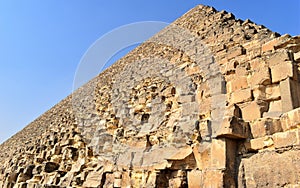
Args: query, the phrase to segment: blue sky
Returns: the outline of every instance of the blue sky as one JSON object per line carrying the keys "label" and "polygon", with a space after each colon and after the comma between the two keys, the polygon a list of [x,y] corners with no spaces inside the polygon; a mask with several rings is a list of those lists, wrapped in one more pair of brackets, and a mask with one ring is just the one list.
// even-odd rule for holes
{"label": "blue sky", "polygon": [[190,0],[186,1],[174,0],[155,0],[147,1],[133,0],[123,1],[119,0],[101,1],[66,0],[62,1],[52,0],[35,1],[31,0],[22,1],[8,0],[0,0],[0,7],[0,115],[0,143],[7,139],[72,92],[74,75],[81,58],[89,47],[99,38],[113,29],[129,23],[141,21],[156,21],[171,22],[198,4],[203,4],[213,6],[218,10],[226,10],[233,13],[237,18],[244,19],[249,18],[258,24],[262,24],[274,31],[283,34],[300,35],[300,1],[289,0],[281,1],[268,0],[236,1],[201,0],[196,1]]}

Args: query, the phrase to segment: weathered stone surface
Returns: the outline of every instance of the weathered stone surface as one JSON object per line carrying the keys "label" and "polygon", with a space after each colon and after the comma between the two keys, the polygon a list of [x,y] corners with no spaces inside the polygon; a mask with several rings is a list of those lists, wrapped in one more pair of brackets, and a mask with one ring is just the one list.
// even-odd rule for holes
{"label": "weathered stone surface", "polygon": [[299,186],[300,107],[299,66],[300,37],[281,36],[248,20],[236,20],[232,14],[225,11],[218,12],[214,8],[199,5],[138,47],[33,122],[0,146],[0,187],[26,187],[30,188],[45,187],[285,187]]}
{"label": "weathered stone surface", "polygon": [[299,138],[297,138],[298,131],[290,130],[292,131],[283,132],[274,134],[273,139],[274,137],[274,144],[275,148],[279,148],[291,146],[296,145],[300,145],[300,141]]}
{"label": "weathered stone surface", "polygon": [[260,118],[262,119],[257,119],[257,120],[251,123],[250,122],[251,133],[253,137],[253,138],[257,138],[266,136],[267,135],[271,135],[275,133],[283,131],[281,123],[279,117],[278,119],[268,118]]}
{"label": "weathered stone surface", "polygon": [[283,35],[283,36],[276,38],[262,45],[262,52],[265,52],[275,50],[274,46],[275,48],[275,46],[280,44],[288,40],[291,37],[288,35]]}
{"label": "weathered stone surface", "polygon": [[268,152],[261,153],[254,155],[251,157],[242,159],[241,166],[239,173],[239,187],[284,187],[287,185],[299,185],[300,177],[300,165],[299,161],[300,159],[299,150],[295,151],[285,152],[284,153]]}
{"label": "weathered stone surface", "polygon": [[234,139],[243,139],[248,137],[249,136],[248,123],[245,122],[238,118],[234,116],[232,117],[224,117],[219,130],[217,130],[216,136],[218,137],[222,137]]}
{"label": "weathered stone surface", "polygon": [[192,188],[201,188],[203,183],[202,180],[203,182],[202,172],[198,170],[193,170],[189,172],[188,173],[188,186]]}
{"label": "weathered stone surface", "polygon": [[277,83],[288,78],[292,78],[295,77],[294,72],[294,67],[293,62],[289,61],[285,61],[287,62],[283,62],[272,67],[271,66],[271,71],[272,81],[273,83]]}
{"label": "weathered stone surface", "polygon": [[299,83],[289,78],[286,79],[280,82],[280,88],[282,103],[282,110],[283,112],[287,112],[296,108],[297,107],[299,107],[299,91],[298,86],[299,88]]}
{"label": "weathered stone surface", "polygon": [[84,181],[83,187],[99,187],[101,184],[103,173],[104,172],[99,171],[101,172],[90,172],[87,176],[85,182]]}
{"label": "weathered stone surface", "polygon": [[260,69],[259,69],[254,72],[253,73],[250,77],[249,80],[249,82],[252,88],[258,85],[267,85],[271,83],[271,79],[269,69],[268,67],[264,67]]}
{"label": "weathered stone surface", "polygon": [[252,100],[252,93],[250,88],[246,89],[238,90],[232,93],[230,98],[230,102],[233,104],[235,104],[243,102],[247,102]]}
{"label": "weathered stone surface", "polygon": [[262,117],[263,112],[265,112],[267,108],[267,104],[265,102],[259,101],[254,101],[249,103],[244,105],[245,106],[241,106],[242,114],[243,119],[246,121],[252,121],[256,119],[258,119]]}

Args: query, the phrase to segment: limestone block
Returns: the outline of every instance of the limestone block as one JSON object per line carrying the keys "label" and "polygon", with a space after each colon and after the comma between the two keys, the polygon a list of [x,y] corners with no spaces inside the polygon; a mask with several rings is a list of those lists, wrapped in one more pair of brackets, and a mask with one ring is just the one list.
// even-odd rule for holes
{"label": "limestone block", "polygon": [[244,122],[240,119],[234,116],[231,117],[229,116],[225,117],[224,117],[219,130],[217,130],[216,135],[219,138],[223,138],[240,139],[247,138],[249,133],[248,126],[249,126],[248,123]]}
{"label": "limestone block", "polygon": [[248,147],[249,150],[259,150],[270,147],[274,145],[274,142],[271,136],[266,136],[262,137],[253,139],[251,139],[249,144]]}
{"label": "limestone block", "polygon": [[[240,167],[239,175],[239,179],[240,185],[244,185],[244,187],[280,187],[293,188],[288,184],[299,184],[300,176],[299,177],[300,171],[299,154],[300,154],[299,150],[290,151],[281,153],[273,152],[264,152],[258,153],[254,155],[249,158],[243,158]],[[246,181],[243,184],[242,181]]]}
{"label": "limestone block", "polygon": [[281,50],[276,50],[276,52],[270,56],[268,60],[267,61],[270,67],[272,67],[276,65],[284,63],[286,61],[292,61],[292,59],[290,53],[289,54],[288,50],[284,49],[279,49]]}
{"label": "limestone block", "polygon": [[255,101],[251,102],[241,106],[242,116],[245,121],[252,121],[256,119],[258,119],[262,117],[262,113],[266,111],[268,104],[266,102],[260,101]]}
{"label": "limestone block", "polygon": [[277,83],[288,78],[295,78],[296,75],[294,73],[294,66],[292,62],[293,61],[286,61],[271,67],[269,68],[271,69],[272,83]]}
{"label": "limestone block", "polygon": [[211,167],[217,169],[225,169],[226,167],[226,144],[225,139],[214,139],[212,140],[211,151],[212,155],[211,156]]}
{"label": "limestone block", "polygon": [[253,96],[255,100],[266,100],[266,94],[265,89],[266,91],[266,86],[262,85],[256,85],[258,86],[254,86],[252,89]]}
{"label": "limestone block", "polygon": [[300,140],[297,137],[297,130],[293,130],[289,131],[277,133],[273,135],[274,143],[275,148],[279,148],[291,146],[295,145],[299,145],[300,144]]}
{"label": "limestone block", "polygon": [[252,88],[258,85],[267,85],[271,83],[271,79],[270,74],[268,67],[264,67],[260,69],[254,71],[250,77],[249,75],[249,80],[248,82],[250,83],[251,87]]}
{"label": "limestone block", "polygon": [[294,59],[295,61],[299,61],[300,59],[300,51],[296,53],[294,53]]}
{"label": "limestone block", "polygon": [[202,178],[202,172],[198,170],[193,170],[188,172],[188,178],[187,176],[188,182],[188,187],[191,188],[202,188],[202,182],[203,184],[202,180],[203,176]]}
{"label": "limestone block", "polygon": [[235,91],[240,89],[244,89],[248,87],[247,77],[243,76],[234,76],[236,77],[232,80],[227,82],[227,93],[231,93]]}
{"label": "limestone block", "polygon": [[130,172],[122,172],[122,178],[121,187],[130,187],[131,183],[130,182],[131,178],[130,180]]}
{"label": "limestone block", "polygon": [[194,102],[195,100],[195,95],[181,95],[180,97],[179,95],[178,102],[185,103]]}
{"label": "limestone block", "polygon": [[211,149],[210,144],[204,143],[200,143],[202,144],[197,144],[193,147],[193,151],[194,157],[196,161],[196,165],[199,170],[203,170],[211,167]]}
{"label": "limestone block", "polygon": [[203,182],[202,187],[224,187],[224,172],[223,174],[222,170],[211,170],[204,172],[202,176],[203,178]]}
{"label": "limestone block", "polygon": [[269,105],[269,109],[268,112],[263,113],[263,117],[279,117],[282,113],[282,102],[281,100],[277,100],[275,101],[271,101]]}
{"label": "limestone block", "polygon": [[300,96],[299,91],[297,88],[299,87],[299,83],[289,78],[286,79],[280,82],[280,86],[279,84],[280,89],[282,104],[282,110],[283,112],[287,112],[299,106]]}
{"label": "limestone block", "polygon": [[299,127],[300,125],[300,108],[297,108],[297,109],[290,111],[282,115],[281,119],[280,119],[282,126],[282,127],[284,131]]}
{"label": "limestone block", "polygon": [[261,50],[262,48],[262,52],[264,52],[271,51],[275,49],[274,46],[278,45],[279,44],[284,42],[290,38],[290,35],[283,35],[283,36],[276,38],[262,45]]}
{"label": "limestone block", "polygon": [[119,188],[122,187],[122,180],[120,179],[114,179],[114,186],[115,188]]}
{"label": "limestone block", "polygon": [[277,132],[281,132],[282,130],[281,123],[279,118],[275,119],[271,118],[262,118],[250,123],[250,125],[251,133],[253,137],[253,138],[257,138],[266,136],[267,135],[271,135]]}
{"label": "limestone block", "polygon": [[91,172],[90,172],[86,178],[86,180],[83,184],[83,187],[97,187],[101,185],[101,184],[103,173],[102,171],[98,172],[93,171]]}
{"label": "limestone block", "polygon": [[232,48],[227,51],[227,59],[229,60],[238,56],[245,54],[245,49],[241,46],[237,46]]}
{"label": "limestone block", "polygon": [[250,88],[246,89],[237,90],[232,93],[231,92],[230,102],[231,104],[235,104],[243,102],[247,102],[252,100],[252,93]]}
{"label": "limestone block", "polygon": [[279,85],[275,84],[277,85],[270,85],[266,86],[265,92],[266,100],[276,100],[280,99],[280,89]]}

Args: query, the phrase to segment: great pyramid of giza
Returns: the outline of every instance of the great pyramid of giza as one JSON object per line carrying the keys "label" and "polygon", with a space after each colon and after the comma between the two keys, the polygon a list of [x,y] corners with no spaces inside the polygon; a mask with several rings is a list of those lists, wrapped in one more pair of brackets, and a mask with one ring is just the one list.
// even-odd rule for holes
{"label": "great pyramid of giza", "polygon": [[250,21],[235,19],[234,15],[225,11],[218,11],[211,7],[199,5],[188,12],[115,63],[110,67],[38,118],[0,146],[0,187],[6,188],[71,187],[216,187],[300,187],[300,36],[280,35]]}

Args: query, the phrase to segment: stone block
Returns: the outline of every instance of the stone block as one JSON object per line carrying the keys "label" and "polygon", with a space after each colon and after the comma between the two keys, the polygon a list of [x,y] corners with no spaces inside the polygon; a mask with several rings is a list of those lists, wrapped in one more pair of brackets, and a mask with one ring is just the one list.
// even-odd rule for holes
{"label": "stone block", "polygon": [[230,102],[231,104],[235,104],[243,102],[247,102],[252,100],[252,93],[250,88],[246,89],[243,89],[235,91],[232,94],[231,92]]}
{"label": "stone block", "polygon": [[224,172],[221,171],[223,170],[207,170],[209,171],[205,171],[202,176],[203,178],[203,182],[202,187],[208,187],[217,188],[224,187]]}
{"label": "stone block", "polygon": [[114,179],[114,186],[115,188],[119,188],[122,187],[122,180],[120,179]]}
{"label": "stone block", "polygon": [[262,48],[262,52],[272,51],[275,50],[274,46],[275,46],[282,43],[286,41],[290,38],[291,38],[290,35],[284,35],[282,36],[269,41],[262,45],[261,50]]}
{"label": "stone block", "polygon": [[291,130],[289,131],[277,133],[273,135],[274,143],[275,148],[281,148],[295,145],[299,145],[299,139],[297,137],[297,131],[293,130]]}
{"label": "stone block", "polygon": [[265,113],[264,112],[263,117],[279,117],[282,113],[282,102],[281,100],[277,100],[275,101],[271,101],[269,105],[269,108],[268,112]]}
{"label": "stone block", "polygon": [[265,60],[261,58],[254,58],[256,59],[251,59],[253,60],[249,61],[250,67],[252,71],[259,70],[267,67],[267,64]]}
{"label": "stone block", "polygon": [[83,185],[83,187],[97,187],[101,185],[102,177],[103,173],[101,172],[97,172],[91,171],[93,172],[90,172],[87,176],[85,181]]}
{"label": "stone block", "polygon": [[211,145],[211,154],[212,152],[211,159],[211,167],[217,169],[225,169],[226,167],[226,143],[225,139],[213,139]]}
{"label": "stone block", "polygon": [[267,61],[270,67],[272,67],[279,64],[284,63],[286,61],[292,61],[292,59],[290,53],[285,49],[280,49],[282,50],[278,50],[273,54],[271,55]]}
{"label": "stone block", "polygon": [[279,85],[275,84],[277,85],[270,85],[266,86],[265,92],[266,100],[276,100],[280,99],[280,89]]}
{"label": "stone block", "polygon": [[262,85],[256,85],[258,86],[254,86],[252,89],[253,96],[255,100],[265,100],[266,98],[266,94],[265,89],[266,91],[266,86]]}
{"label": "stone block", "polygon": [[188,182],[188,187],[191,188],[202,188],[202,172],[198,170],[191,170],[193,171],[189,171],[187,175],[188,177],[187,176]]}
{"label": "stone block", "polygon": [[229,60],[238,56],[245,54],[245,49],[241,46],[237,46],[235,47],[234,47],[228,50],[226,56],[227,54],[227,59]]}
{"label": "stone block", "polygon": [[195,95],[181,95],[180,97],[179,95],[178,102],[183,103],[187,103],[196,101],[195,100]]}
{"label": "stone block", "polygon": [[248,129],[249,124],[245,122],[238,118],[234,116],[231,117],[227,116],[229,117],[224,117],[222,122],[221,125],[220,130],[219,128],[216,132],[216,137],[221,138],[239,139],[243,139],[248,137],[249,130]]}
{"label": "stone block", "polygon": [[295,77],[294,72],[294,66],[292,62],[290,61],[286,61],[271,67],[269,68],[271,69],[272,83],[277,83],[288,78],[293,78]]}
{"label": "stone block", "polygon": [[128,172],[123,172],[122,174],[122,178],[121,187],[130,187],[131,183],[129,182],[131,181],[130,177],[130,173]]}
{"label": "stone block", "polygon": [[300,59],[300,51],[296,53],[294,53],[294,59],[295,61],[299,61]]}
{"label": "stone block", "polygon": [[299,87],[299,83],[289,78],[286,79],[280,82],[280,86],[279,84],[280,89],[282,104],[282,110],[283,112],[287,112],[296,108],[297,107],[299,107],[300,95],[298,87]]}
{"label": "stone block", "polygon": [[290,111],[282,115],[280,120],[282,125],[282,127],[284,131],[296,128],[300,126],[300,108],[297,108],[297,109]]}
{"label": "stone block", "polygon": [[250,125],[251,133],[253,137],[254,138],[258,138],[263,137],[267,135],[271,135],[277,132],[281,132],[282,130],[280,119],[266,118],[262,118],[250,123]]}
{"label": "stone block", "polygon": [[248,84],[247,77],[243,76],[235,76],[233,80],[227,82],[227,93],[231,93],[237,90],[244,89],[248,87]]}
{"label": "stone block", "polygon": [[252,88],[258,85],[267,85],[271,83],[271,79],[269,69],[268,67],[264,67],[262,68],[254,71],[250,77],[249,75],[249,82],[251,86],[251,88]]}
{"label": "stone block", "polygon": [[242,116],[245,121],[252,121],[258,119],[262,117],[263,112],[265,112],[268,106],[269,105],[265,102],[261,101],[255,101],[251,102],[241,106]]}
{"label": "stone block", "polygon": [[250,143],[248,147],[250,147],[247,149],[251,150],[255,150],[255,151],[270,147],[274,145],[274,142],[271,136],[267,136],[258,138],[254,139],[252,139],[251,138]]}

